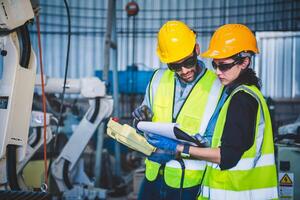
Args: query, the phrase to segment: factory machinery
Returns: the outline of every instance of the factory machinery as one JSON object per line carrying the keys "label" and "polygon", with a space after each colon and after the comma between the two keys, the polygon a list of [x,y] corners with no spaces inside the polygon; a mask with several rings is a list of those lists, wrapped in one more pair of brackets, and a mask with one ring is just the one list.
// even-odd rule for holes
{"label": "factory machinery", "polygon": [[[34,88],[41,86],[41,81],[36,79],[36,56],[31,46],[27,23],[34,18],[33,10],[29,0],[15,1],[5,0],[1,0],[0,15],[0,47],[1,51],[0,70],[0,172],[0,199],[51,199],[51,195],[47,191],[47,184],[41,185],[41,192],[34,192],[27,188],[22,176],[22,172],[27,163],[43,144],[43,123],[46,119],[46,144],[54,137],[50,125],[51,114],[47,114],[45,120],[43,113],[31,111]],[[64,199],[72,199],[75,197],[78,199],[106,199],[106,191],[100,188],[93,187],[93,183],[87,176],[84,171],[81,158],[81,154],[100,123],[111,115],[113,107],[113,101],[111,97],[106,95],[106,91],[104,83],[97,78],[91,77],[92,78],[73,79],[69,79],[67,84],[65,92],[69,94],[80,94],[80,98],[88,99],[89,103],[89,108],[60,154],[52,163],[51,168],[51,172],[59,191]],[[63,80],[59,79],[44,77],[45,81],[45,92],[54,93],[61,93],[63,89]],[[29,135],[29,126],[34,131]]]}

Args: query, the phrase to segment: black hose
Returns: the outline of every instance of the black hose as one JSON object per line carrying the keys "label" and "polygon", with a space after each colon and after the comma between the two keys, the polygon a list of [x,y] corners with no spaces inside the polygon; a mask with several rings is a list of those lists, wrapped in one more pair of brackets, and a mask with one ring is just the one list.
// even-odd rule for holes
{"label": "black hose", "polygon": [[70,13],[68,4],[67,0],[64,0],[65,7],[66,7],[68,22],[68,35],[67,50],[67,54],[65,68],[64,79],[63,90],[61,96],[61,102],[59,115],[57,128],[56,131],[56,135],[58,132],[59,125],[62,119],[62,115],[64,100],[66,85],[68,71],[69,57],[70,48],[71,30],[71,24]]}
{"label": "black hose", "polygon": [[17,31],[18,34],[21,40],[21,44],[20,44],[22,48],[21,54],[21,58],[19,63],[21,67],[28,69],[29,61],[30,61],[31,51],[31,45],[29,32],[26,24],[24,24],[24,25],[18,28]]}
{"label": "black hose", "polygon": [[70,162],[67,160],[65,160],[63,166],[63,179],[64,183],[67,187],[69,190],[73,188],[72,184],[71,183],[68,175]]}
{"label": "black hose", "polygon": [[8,182],[11,190],[21,190],[19,185],[17,181],[16,164],[17,161],[16,156],[16,151],[17,147],[18,146],[9,144],[8,146],[7,144],[7,152],[6,150],[7,156],[7,167],[6,165],[7,176]]}
{"label": "black hose", "polygon": [[95,102],[95,108],[92,116],[89,121],[92,123],[94,123],[99,113],[100,101],[100,97],[96,97]]}
{"label": "black hose", "polygon": [[182,200],[183,187],[184,181],[185,169],[185,165],[183,160],[181,159],[176,160],[180,163],[182,172],[180,183],[180,200]]}
{"label": "black hose", "polygon": [[32,143],[32,144],[29,145],[33,148],[38,144],[39,140],[40,142],[42,131],[41,133],[42,128],[41,127],[37,127],[37,130],[35,139]]}
{"label": "black hose", "polygon": [[[68,4],[67,0],[64,0],[65,7],[66,7],[68,23],[68,35],[67,50],[67,54],[65,67],[64,80],[63,89],[61,97],[60,111],[59,112],[58,121],[55,133],[57,135],[61,120],[62,120],[62,115],[64,100],[65,91],[67,78],[68,71],[69,55],[70,49],[71,31],[71,24],[70,13]],[[54,138],[53,147],[53,151],[56,152],[57,147],[57,137]],[[52,156],[50,159],[49,168],[51,167],[52,163]]]}

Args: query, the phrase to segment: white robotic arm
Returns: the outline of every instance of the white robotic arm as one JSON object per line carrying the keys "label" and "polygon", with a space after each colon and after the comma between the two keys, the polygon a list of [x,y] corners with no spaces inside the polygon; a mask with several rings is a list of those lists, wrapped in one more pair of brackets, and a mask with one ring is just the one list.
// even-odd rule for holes
{"label": "white robotic arm", "polygon": [[24,158],[27,144],[31,110],[36,70],[36,57],[31,47],[29,33],[26,26],[26,22],[34,17],[34,14],[29,0],[16,1],[8,0],[0,0],[0,42],[1,56],[0,61],[1,69],[0,76],[0,132],[0,187],[7,186],[16,190],[20,189],[16,180],[16,163]]}
{"label": "white robotic arm", "polygon": [[[104,97],[106,93],[106,91],[105,84],[100,80],[96,77],[87,77],[89,78],[73,79],[67,79],[65,91],[68,94],[80,94],[82,97],[87,98]],[[61,93],[63,92],[63,88],[64,80],[60,78],[51,78],[44,76],[45,84],[45,92],[50,93]],[[41,86],[41,82],[40,75],[38,75],[36,81],[35,85],[37,86]]]}
{"label": "white robotic arm", "polygon": [[[90,107],[82,119],[67,143],[58,157],[52,164],[51,168],[51,172],[56,182],[58,187],[61,192],[67,192],[75,187],[78,191],[78,185],[82,185],[93,186],[93,184],[83,170],[83,163],[80,157],[90,139],[102,121],[110,117],[113,109],[113,101],[111,97],[106,95],[104,82],[95,77],[90,78],[74,79],[68,79],[66,86],[66,93],[71,94],[80,94],[84,98],[88,98]],[[63,79],[51,78],[45,77],[45,91],[53,93],[61,93],[63,88]],[[36,85],[40,85],[40,81],[37,78]]]}

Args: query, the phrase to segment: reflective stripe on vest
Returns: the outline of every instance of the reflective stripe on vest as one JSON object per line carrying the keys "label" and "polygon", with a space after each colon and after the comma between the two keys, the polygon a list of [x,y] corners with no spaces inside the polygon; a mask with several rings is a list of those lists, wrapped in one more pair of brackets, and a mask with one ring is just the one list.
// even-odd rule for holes
{"label": "reflective stripe on vest", "polygon": [[[185,169],[190,170],[204,170],[206,166],[206,161],[195,160],[189,159],[183,159],[183,161],[185,165]],[[177,168],[177,169],[181,169],[181,166],[179,162],[175,160],[172,160],[166,163],[166,167]]]}
{"label": "reflective stripe on vest", "polygon": [[[176,121],[179,124],[181,129],[190,134],[196,134],[199,130],[203,118],[210,118],[212,113],[213,112],[205,112],[209,106],[212,110],[216,105],[222,90],[221,84],[214,73],[208,70],[207,70],[194,86],[178,114]],[[172,122],[175,82],[174,73],[169,70],[158,70],[155,74],[150,84],[151,88],[149,89],[151,96],[151,104],[154,114],[153,121],[164,122]],[[205,168],[205,162],[192,160],[184,160],[186,167],[183,186],[184,188],[196,186],[201,182],[203,176],[203,172]],[[180,187],[180,183],[182,172],[180,165],[178,161],[172,160],[166,164],[164,172],[164,178],[167,185],[171,187],[178,188]],[[146,159],[145,163],[146,165],[146,177],[150,182],[156,179],[161,164],[159,164]]]}
{"label": "reflective stripe on vest", "polygon": [[[183,188],[186,188],[195,186],[195,184],[199,184],[199,180],[202,180],[203,175],[206,166],[206,162],[204,161],[186,159],[182,159],[185,165],[185,172],[184,170],[185,176],[184,174]],[[182,171],[180,163],[176,160],[172,160],[167,163],[166,164],[164,172],[164,179],[167,185],[174,188],[179,188],[182,174]]]}
{"label": "reflective stripe on vest", "polygon": [[[209,188],[205,186],[202,186],[201,188],[204,199],[217,200],[267,200],[274,199],[278,198],[277,195],[273,195],[277,193],[277,187],[264,188],[260,189],[256,189],[244,191],[233,191],[217,189]],[[203,198],[199,197],[198,200]]]}
{"label": "reflective stripe on vest", "polygon": [[273,199],[278,198],[277,185],[277,176],[274,155],[274,149],[272,129],[270,117],[267,106],[261,93],[255,86],[240,86],[234,90],[225,103],[218,118],[212,142],[212,148],[217,147],[221,145],[221,139],[225,124],[228,107],[232,96],[239,91],[243,91],[251,95],[258,101],[259,105],[258,109],[254,141],[253,145],[242,155],[242,157],[235,167],[227,170],[220,170],[218,164],[208,163],[207,169],[203,183],[203,189],[201,192],[199,199]]}
{"label": "reflective stripe on vest", "polygon": [[213,84],[211,91],[208,98],[208,102],[210,102],[210,106],[206,106],[204,112],[205,114],[202,119],[200,127],[198,133],[199,133],[203,136],[208,125],[210,119],[213,114],[218,102],[216,99],[218,100],[220,96],[220,88],[222,88],[222,86],[221,82],[217,79],[216,79]]}
{"label": "reflective stripe on vest", "polygon": [[[228,169],[229,171],[244,170],[249,170],[255,167],[260,167],[264,166],[273,165],[275,162],[274,154],[267,154],[260,156],[260,157],[256,163],[256,158],[243,158],[239,161],[235,167]],[[220,169],[219,165],[214,163],[210,163],[213,169],[214,168],[220,170]]]}
{"label": "reflective stripe on vest", "polygon": [[153,101],[155,97],[155,90],[156,92],[159,85],[160,80],[163,75],[165,71],[165,70],[160,69],[155,71],[150,83],[149,88],[149,99],[150,97],[149,101],[152,108],[153,104]]}

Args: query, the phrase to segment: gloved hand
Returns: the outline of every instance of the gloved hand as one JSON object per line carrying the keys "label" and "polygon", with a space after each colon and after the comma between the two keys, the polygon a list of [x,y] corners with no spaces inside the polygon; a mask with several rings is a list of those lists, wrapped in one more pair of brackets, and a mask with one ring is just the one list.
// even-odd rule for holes
{"label": "gloved hand", "polygon": [[210,147],[210,141],[205,137],[200,135],[200,133],[198,133],[193,136],[193,137],[200,142],[200,144],[204,147]]}
{"label": "gloved hand", "polygon": [[135,112],[132,112],[132,116],[134,117],[133,124],[134,127],[137,127],[137,123],[140,121],[151,121],[153,116],[153,112],[152,111],[149,107],[145,105],[142,105],[138,107],[133,111]]}
{"label": "gloved hand", "polygon": [[171,152],[175,154],[176,154],[176,149],[178,144],[182,144],[180,142],[166,137],[155,134],[147,133],[145,133],[145,137],[150,144],[160,149]]}
{"label": "gloved hand", "polygon": [[174,152],[167,151],[160,149],[156,149],[156,151],[151,154],[148,158],[149,160],[162,164],[164,164],[170,161],[171,160],[175,159],[176,155]]}
{"label": "gloved hand", "polygon": [[151,121],[153,116],[153,112],[152,111],[148,106],[144,105],[137,107],[132,114],[133,117],[138,121]]}

